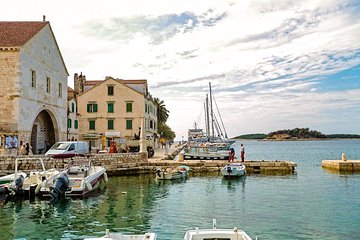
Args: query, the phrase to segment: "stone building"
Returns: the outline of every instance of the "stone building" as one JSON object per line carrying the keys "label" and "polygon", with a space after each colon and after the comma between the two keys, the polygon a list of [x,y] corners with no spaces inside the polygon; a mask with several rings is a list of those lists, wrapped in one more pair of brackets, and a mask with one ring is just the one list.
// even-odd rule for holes
{"label": "stone building", "polygon": [[67,106],[67,82],[68,72],[49,22],[44,21],[40,22],[0,22],[0,102],[0,154],[16,154],[20,142],[27,142],[31,143],[34,153],[44,152],[46,147],[46,143],[51,144],[59,140],[64,140],[66,132]]}
{"label": "stone building", "polygon": [[78,101],[79,125],[80,139],[87,140],[91,142],[92,147],[97,147],[100,139],[107,142],[107,147],[110,140],[124,141],[127,139],[138,138],[141,125],[141,120],[144,119],[145,129],[145,133],[148,138],[151,138],[157,134],[157,121],[156,106],[151,95],[149,94],[146,80],[129,80],[115,79],[111,77],[106,77],[105,80],[95,81],[87,81],[85,76],[76,74],[74,76],[74,91],[79,92]]}

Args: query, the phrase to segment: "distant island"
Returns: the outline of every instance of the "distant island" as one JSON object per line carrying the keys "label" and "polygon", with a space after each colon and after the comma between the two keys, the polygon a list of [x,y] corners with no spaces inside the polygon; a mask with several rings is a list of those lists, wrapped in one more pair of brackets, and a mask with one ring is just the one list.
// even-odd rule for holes
{"label": "distant island", "polygon": [[261,140],[300,140],[321,139],[335,139],[339,138],[344,139],[356,138],[360,138],[360,135],[354,134],[329,134],[327,135],[315,130],[311,130],[308,128],[296,128],[292,129],[288,129],[280,130],[266,134],[262,133],[250,134],[241,135],[233,138],[238,139]]}

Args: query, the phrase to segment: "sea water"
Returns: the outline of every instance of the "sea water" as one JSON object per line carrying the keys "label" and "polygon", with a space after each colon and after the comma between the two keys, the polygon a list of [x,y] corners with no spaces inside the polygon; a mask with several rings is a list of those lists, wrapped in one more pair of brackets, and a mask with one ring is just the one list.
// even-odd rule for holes
{"label": "sea water", "polygon": [[255,141],[239,141],[234,144],[237,158],[239,159],[240,143],[245,144],[245,160],[289,160],[297,163],[296,173],[285,175],[250,175],[236,180],[225,180],[217,173],[192,175],[185,181],[154,181],[155,175],[146,175],[109,178],[109,182],[92,195],[84,199],[66,199],[58,203],[51,204],[48,200],[34,199],[35,200],[0,201],[0,239],[25,239],[82,239],[86,237],[98,237],[104,235],[106,230],[128,234],[140,234],[148,231],[157,233],[159,240],[183,239],[186,230],[196,228],[212,228],[212,218],[217,219],[217,227],[222,228],[241,228],[252,238],[265,239],[360,239],[360,174],[342,174],[329,172],[321,167],[321,161],[328,159],[341,159],[341,154],[346,153],[348,159],[360,159],[360,140],[327,140],[325,141],[285,141],[281,142]]}

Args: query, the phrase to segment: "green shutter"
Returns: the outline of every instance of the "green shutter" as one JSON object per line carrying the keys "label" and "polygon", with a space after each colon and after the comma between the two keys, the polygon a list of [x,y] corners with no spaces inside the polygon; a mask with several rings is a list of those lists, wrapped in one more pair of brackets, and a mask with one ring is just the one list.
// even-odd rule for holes
{"label": "green shutter", "polygon": [[74,123],[74,128],[77,129],[78,129],[78,120],[75,120]]}
{"label": "green shutter", "polygon": [[132,129],[132,120],[126,120],[126,129]]}
{"label": "green shutter", "polygon": [[71,104],[72,112],[75,112],[75,104],[73,103]]}
{"label": "green shutter", "polygon": [[132,102],[127,102],[126,105],[126,112],[132,112]]}
{"label": "green shutter", "polygon": [[91,130],[95,130],[95,120],[90,120],[89,123],[89,129]]}
{"label": "green shutter", "polygon": [[87,112],[90,112],[90,104],[87,104]]}
{"label": "green shutter", "polygon": [[114,129],[114,120],[108,120],[108,128],[109,130]]}
{"label": "green shutter", "polygon": [[108,103],[108,111],[109,113],[113,113],[114,111],[114,103]]}
{"label": "green shutter", "polygon": [[68,119],[68,128],[71,128],[71,119]]}
{"label": "green shutter", "polygon": [[96,104],[94,104],[94,112],[97,112],[98,110],[98,105]]}

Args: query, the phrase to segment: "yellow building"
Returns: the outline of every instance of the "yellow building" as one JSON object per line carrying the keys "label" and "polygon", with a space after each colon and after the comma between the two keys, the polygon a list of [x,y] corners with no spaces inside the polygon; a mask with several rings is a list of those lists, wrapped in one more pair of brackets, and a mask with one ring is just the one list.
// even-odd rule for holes
{"label": "yellow building", "polygon": [[74,79],[74,91],[79,93],[77,100],[78,106],[79,134],[79,138],[90,142],[92,149],[99,149],[101,143],[103,149],[105,140],[107,148],[111,140],[121,143],[128,139],[138,138],[140,134],[140,129],[143,118],[144,120],[146,137],[151,138],[157,133],[157,122],[156,107],[151,96],[148,92],[147,84],[147,80],[125,80],[108,77],[104,80],[96,81],[86,81],[85,76],[75,74]]}

